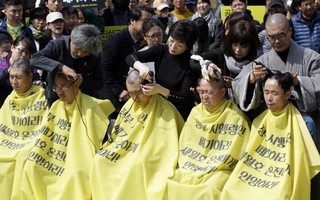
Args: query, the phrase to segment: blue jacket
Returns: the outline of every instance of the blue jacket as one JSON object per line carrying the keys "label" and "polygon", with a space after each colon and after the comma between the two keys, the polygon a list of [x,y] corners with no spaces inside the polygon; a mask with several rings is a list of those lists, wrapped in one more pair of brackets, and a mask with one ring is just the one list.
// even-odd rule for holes
{"label": "blue jacket", "polygon": [[[29,38],[34,44],[34,39],[32,31],[29,27],[24,24],[23,23],[22,31],[21,35],[22,35]],[[7,24],[6,20],[8,19],[4,18],[3,21],[0,22],[0,29],[5,30],[7,33]]]}
{"label": "blue jacket", "polygon": [[298,44],[303,47],[308,48],[315,50],[319,47],[320,43],[320,12],[316,10],[312,20],[309,27],[302,17],[302,14],[300,10],[298,13],[291,18],[293,25],[293,29],[294,33],[292,37],[294,41]]}

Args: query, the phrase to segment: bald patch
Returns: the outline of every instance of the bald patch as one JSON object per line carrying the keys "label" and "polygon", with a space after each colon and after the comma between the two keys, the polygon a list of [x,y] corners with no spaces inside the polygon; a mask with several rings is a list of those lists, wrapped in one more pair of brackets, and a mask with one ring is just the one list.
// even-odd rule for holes
{"label": "bald patch", "polygon": [[273,14],[267,18],[266,24],[266,28],[271,27],[279,26],[280,24],[284,26],[285,29],[289,29],[289,22],[285,15],[278,13],[274,13],[276,14]]}

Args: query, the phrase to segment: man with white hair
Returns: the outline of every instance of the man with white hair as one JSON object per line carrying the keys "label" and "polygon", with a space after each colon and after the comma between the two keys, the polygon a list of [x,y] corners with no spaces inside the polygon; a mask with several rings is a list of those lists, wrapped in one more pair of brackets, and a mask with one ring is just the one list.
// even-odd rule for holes
{"label": "man with white hair", "polygon": [[101,58],[101,54],[97,52],[100,42],[100,32],[98,28],[93,25],[85,24],[84,25],[78,26],[72,31],[71,36],[63,36],[55,40],[51,40],[45,48],[35,54],[34,55],[31,60],[31,64],[33,67],[41,69],[48,72],[46,83],[46,97],[50,106],[58,97],[52,89],[53,87],[53,75],[59,71],[62,72],[70,79],[77,80],[79,73],[83,79],[83,82],[80,87],[82,92],[91,96],[97,97],[97,92],[103,84],[102,77],[102,72],[100,64]]}

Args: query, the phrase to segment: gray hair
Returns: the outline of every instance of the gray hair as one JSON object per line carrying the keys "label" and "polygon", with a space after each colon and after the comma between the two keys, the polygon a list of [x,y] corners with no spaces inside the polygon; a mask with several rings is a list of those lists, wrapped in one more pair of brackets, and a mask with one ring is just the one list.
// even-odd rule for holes
{"label": "gray hair", "polygon": [[131,85],[133,85],[138,81],[140,84],[142,80],[141,78],[138,70],[134,69],[132,70],[128,73],[128,75],[126,79],[126,84]]}
{"label": "gray hair", "polygon": [[33,71],[33,69],[30,64],[30,61],[26,59],[20,58],[16,60],[15,60],[11,66],[10,67],[15,69],[22,68],[24,73],[27,74],[32,73]]}
{"label": "gray hair", "polygon": [[97,51],[99,47],[100,43],[100,33],[99,29],[95,26],[90,24],[85,24],[75,27],[71,33],[71,38],[74,45],[76,49],[81,50],[83,50],[91,52],[91,53]]}

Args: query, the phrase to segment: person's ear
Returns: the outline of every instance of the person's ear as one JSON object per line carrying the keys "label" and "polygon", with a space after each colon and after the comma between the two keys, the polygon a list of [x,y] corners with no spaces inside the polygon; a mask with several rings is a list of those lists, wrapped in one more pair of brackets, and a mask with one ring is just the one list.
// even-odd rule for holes
{"label": "person's ear", "polygon": [[82,76],[78,76],[77,79],[77,81],[76,79],[74,85],[77,87],[75,88],[79,88],[81,85],[83,81],[83,77]]}
{"label": "person's ear", "polygon": [[31,72],[27,75],[28,77],[32,82],[33,78],[33,72]]}
{"label": "person's ear", "polygon": [[285,95],[286,95],[287,101],[289,99],[291,95],[291,91],[289,91],[291,90],[287,91]]}
{"label": "person's ear", "polygon": [[226,92],[226,88],[221,88],[220,91],[221,96],[224,97],[225,97]]}

